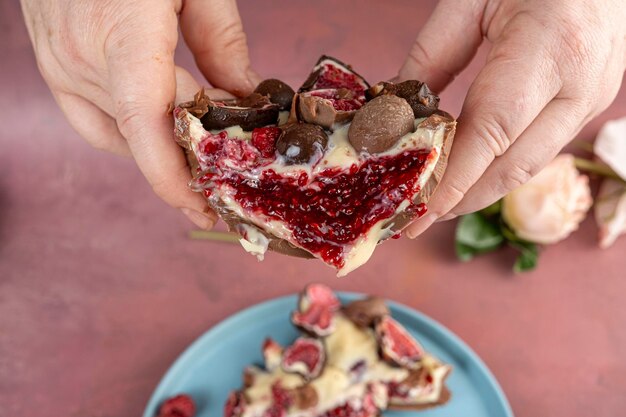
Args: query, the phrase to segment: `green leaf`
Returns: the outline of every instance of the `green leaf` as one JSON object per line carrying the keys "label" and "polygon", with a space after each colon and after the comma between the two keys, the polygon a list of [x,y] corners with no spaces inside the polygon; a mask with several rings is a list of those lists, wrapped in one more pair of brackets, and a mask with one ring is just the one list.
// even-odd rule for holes
{"label": "green leaf", "polygon": [[527,242],[510,242],[510,245],[520,251],[513,268],[514,272],[518,273],[530,271],[536,268],[538,262],[539,252],[538,247],[535,243]]}
{"label": "green leaf", "polygon": [[500,214],[501,210],[501,200],[497,201],[491,205],[481,210],[480,209],[480,213],[487,217],[492,217]]}
{"label": "green leaf", "polygon": [[477,254],[476,250],[470,247],[459,242],[455,242],[455,248],[456,254],[458,259],[464,262],[466,262],[470,260]]}
{"label": "green leaf", "polygon": [[477,254],[479,254],[492,251],[500,247],[504,239],[499,227],[495,224],[491,222],[482,214],[477,212],[466,215],[461,217],[457,225],[456,232],[455,246],[457,257],[463,261],[467,261]]}

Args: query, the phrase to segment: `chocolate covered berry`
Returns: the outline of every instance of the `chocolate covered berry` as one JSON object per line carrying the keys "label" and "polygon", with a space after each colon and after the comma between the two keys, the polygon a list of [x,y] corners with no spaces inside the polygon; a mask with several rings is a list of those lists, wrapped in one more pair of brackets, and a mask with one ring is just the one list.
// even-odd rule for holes
{"label": "chocolate covered berry", "polygon": [[293,98],[295,94],[294,90],[287,84],[277,79],[268,79],[261,82],[256,88],[254,92],[268,97],[271,102],[278,105],[281,110],[289,110],[291,107]]}
{"label": "chocolate covered berry", "polygon": [[304,123],[296,123],[285,128],[277,140],[276,147],[279,153],[285,157],[286,161],[292,164],[299,164],[308,162],[316,154],[321,154],[327,146],[328,140],[328,136],[320,126]]}

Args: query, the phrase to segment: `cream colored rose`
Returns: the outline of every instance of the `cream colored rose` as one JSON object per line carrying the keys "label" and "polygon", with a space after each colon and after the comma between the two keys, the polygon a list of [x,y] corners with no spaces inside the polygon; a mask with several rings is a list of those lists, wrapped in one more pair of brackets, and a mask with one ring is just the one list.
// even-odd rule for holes
{"label": "cream colored rose", "polygon": [[606,248],[612,245],[619,236],[626,233],[626,117],[608,122],[600,129],[594,145],[594,153],[624,180],[622,181],[606,177],[601,184],[595,205],[595,217],[599,227],[599,243],[601,248]]}
{"label": "cream colored rose", "polygon": [[527,183],[505,196],[502,203],[502,215],[504,220],[517,236],[525,240],[537,243],[548,244],[557,242],[567,237],[577,228],[584,218],[592,203],[592,199],[588,183],[588,177],[579,173],[574,164],[574,156],[567,154],[563,154],[558,156],[536,176]]}

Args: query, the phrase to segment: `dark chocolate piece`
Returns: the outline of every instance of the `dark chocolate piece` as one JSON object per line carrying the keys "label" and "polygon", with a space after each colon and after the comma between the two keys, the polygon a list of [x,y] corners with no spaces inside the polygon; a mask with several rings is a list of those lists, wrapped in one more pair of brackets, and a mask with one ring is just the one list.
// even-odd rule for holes
{"label": "dark chocolate piece", "polygon": [[421,118],[430,116],[437,111],[439,103],[439,97],[431,91],[425,83],[415,80],[409,80],[396,84],[388,82],[382,82],[375,85],[366,91],[366,96],[369,100],[382,95],[394,95],[405,99],[409,104],[413,110],[415,118]]}
{"label": "dark chocolate piece", "polygon": [[363,299],[354,301],[344,306],[342,310],[346,317],[347,317],[356,324],[361,327],[369,327],[374,325],[375,321],[385,315],[389,315],[390,311],[382,298],[373,296]]}
{"label": "dark chocolate piece", "polygon": [[392,95],[382,95],[366,103],[361,109],[357,111],[349,128],[348,138],[353,147],[359,152],[366,151],[372,154],[384,152],[389,149],[403,136],[413,130],[414,126],[413,111],[405,99]]}
{"label": "dark chocolate piece", "polygon": [[304,123],[300,123],[287,126],[277,140],[276,147],[279,153],[284,156],[289,163],[296,164],[308,162],[318,149],[321,151],[326,148],[328,140],[327,135],[321,127],[316,125]]}
{"label": "dark chocolate piece", "polygon": [[272,103],[268,97],[264,95],[254,92],[247,96],[242,98],[238,98],[231,101],[224,101],[224,104],[241,107],[258,108],[262,108],[268,105],[271,105]]}
{"label": "dark chocolate piece", "polygon": [[224,129],[231,126],[239,126],[246,131],[250,131],[255,128],[277,123],[279,111],[278,105],[271,103],[268,97],[255,93],[253,93],[247,97],[219,102],[208,101],[207,112],[200,118],[205,129],[210,130],[215,130]]}
{"label": "dark chocolate piece", "polygon": [[204,87],[194,95],[193,101],[186,102],[179,104],[179,107],[187,110],[189,113],[198,118],[200,118],[208,112],[208,108],[210,101],[209,97],[205,94]]}
{"label": "dark chocolate piece", "polygon": [[271,102],[278,105],[281,110],[289,110],[291,107],[292,101],[295,94],[294,90],[287,84],[277,79],[268,79],[261,82],[256,88],[254,92],[268,97]]}

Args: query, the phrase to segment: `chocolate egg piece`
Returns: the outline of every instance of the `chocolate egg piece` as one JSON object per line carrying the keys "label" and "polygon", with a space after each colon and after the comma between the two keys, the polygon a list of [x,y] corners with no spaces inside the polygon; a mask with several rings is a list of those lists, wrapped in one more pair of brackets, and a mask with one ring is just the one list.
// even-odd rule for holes
{"label": "chocolate egg piece", "polygon": [[270,102],[279,105],[281,110],[289,110],[291,106],[293,98],[295,94],[294,90],[287,84],[277,79],[268,79],[261,82],[253,92],[269,97]]}
{"label": "chocolate egg piece", "polygon": [[348,138],[353,147],[359,152],[366,151],[372,154],[384,152],[392,147],[403,136],[414,129],[414,119],[413,110],[406,100],[393,95],[382,95],[366,103],[355,115],[348,131]]}
{"label": "chocolate egg piece", "polygon": [[305,123],[293,124],[285,128],[276,143],[276,147],[279,153],[284,156],[289,163],[298,164],[308,162],[318,149],[321,151],[326,148],[328,140],[327,136],[322,127],[316,125]]}
{"label": "chocolate egg piece", "polygon": [[440,98],[432,92],[425,83],[414,80],[408,80],[395,85],[396,89],[395,93],[398,97],[405,98],[413,110],[415,118],[427,117],[433,114],[438,108]]}
{"label": "chocolate egg piece", "polygon": [[406,100],[413,110],[415,118],[428,117],[437,111],[440,99],[437,95],[432,92],[425,83],[415,80],[409,80],[396,84],[388,82],[382,82],[375,85],[366,91],[366,97],[369,99],[382,95],[388,94],[397,96]]}
{"label": "chocolate egg piece", "polygon": [[246,97],[218,102],[208,101],[207,112],[200,118],[205,129],[210,130],[215,130],[224,129],[231,126],[239,126],[246,131],[250,131],[257,127],[261,127],[277,123],[279,114],[278,105],[271,103],[267,97],[256,93],[253,93]]}

